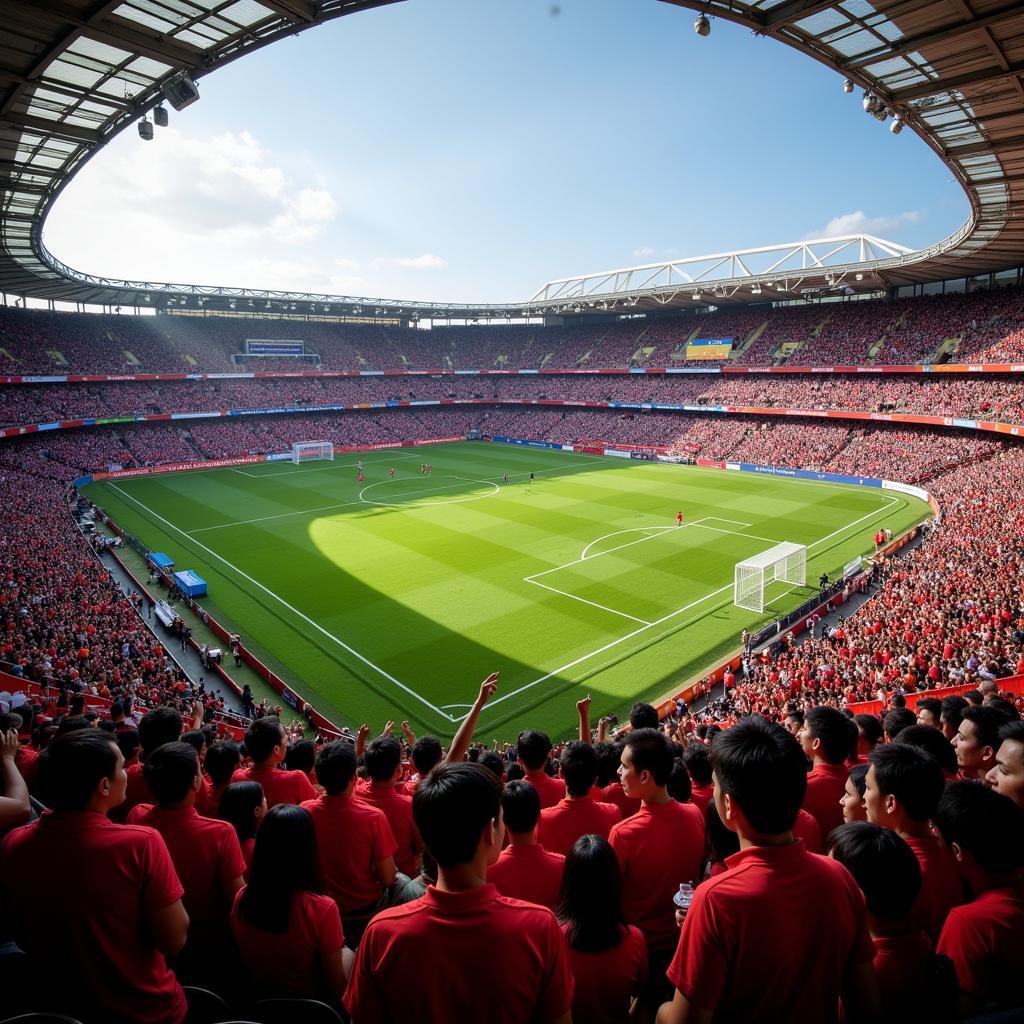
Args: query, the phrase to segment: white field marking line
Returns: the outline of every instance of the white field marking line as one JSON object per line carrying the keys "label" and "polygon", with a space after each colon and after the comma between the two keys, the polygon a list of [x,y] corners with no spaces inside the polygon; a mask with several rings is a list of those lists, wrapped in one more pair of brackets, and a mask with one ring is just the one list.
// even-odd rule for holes
{"label": "white field marking line", "polygon": [[700,522],[713,521],[722,522],[726,522],[731,524],[749,528],[753,524],[746,522],[738,521],[716,516],[708,516],[698,521]]}
{"label": "white field marking line", "polygon": [[[271,590],[195,539],[191,538],[195,544],[243,578],[254,585],[368,667],[434,712],[450,722],[454,722],[453,717],[431,703],[416,692],[381,668],[343,641],[329,632],[316,622],[284,600]],[[130,501],[171,529],[185,537],[189,535],[126,492],[116,484],[111,484],[112,489],[118,492]]]}
{"label": "white field marking line", "polygon": [[529,579],[526,581],[552,592],[592,606],[605,611],[631,620],[648,626],[652,624],[647,620],[641,619],[618,610],[598,603],[574,594],[563,591],[540,582],[534,579]]}
{"label": "white field marking line", "polygon": [[[490,701],[484,708],[484,712],[509,699],[602,653],[644,632],[648,629],[657,626],[702,603],[707,600],[733,588],[735,584],[731,582],[658,619],[573,660],[520,687]],[[897,496],[887,499],[886,504],[808,545],[808,550],[821,545],[867,519],[876,516],[899,500]]]}
{"label": "white field marking line", "polygon": [[[255,479],[291,475],[291,467],[295,464],[279,459],[277,464],[285,466],[285,472],[265,473],[252,473],[232,467],[230,471]],[[341,468],[353,468],[357,466],[357,462],[343,462],[332,460],[329,465],[312,469],[304,470],[305,473],[321,472]],[[379,463],[391,463],[401,461],[416,461],[416,455],[406,454],[390,459],[383,459],[363,460],[364,465]],[[273,465],[273,463],[263,463],[263,465]]]}
{"label": "white field marking line", "polygon": [[777,539],[760,536],[713,526],[709,526],[703,521],[695,521],[692,525],[698,528],[709,530],[725,534],[763,541],[774,544],[781,543]]}
{"label": "white field marking line", "polygon": [[[389,483],[392,481],[381,481],[368,485],[361,490],[359,494],[360,503],[380,507],[410,508],[421,507],[429,507],[455,503],[464,503],[494,496],[500,493],[500,489],[496,483],[482,479],[463,478],[451,475],[438,475],[442,478],[456,479],[462,482],[483,483],[493,488],[493,490],[480,495],[436,501],[425,501],[408,503],[380,501],[364,498],[365,492],[374,487]],[[405,492],[400,492],[392,497],[427,494],[435,492],[458,488],[461,484],[453,484],[427,490],[420,490]]]}
{"label": "white field marking line", "polygon": [[[578,561],[586,560],[589,552],[591,548],[602,541],[615,536],[631,533],[643,533],[649,538],[660,535],[648,532],[653,530],[662,531],[674,529],[674,526],[664,526],[658,527],[650,526],[633,528],[617,531],[604,535],[589,543],[584,549]],[[620,549],[617,547],[610,549],[612,551]],[[620,545],[624,547],[629,545]]]}

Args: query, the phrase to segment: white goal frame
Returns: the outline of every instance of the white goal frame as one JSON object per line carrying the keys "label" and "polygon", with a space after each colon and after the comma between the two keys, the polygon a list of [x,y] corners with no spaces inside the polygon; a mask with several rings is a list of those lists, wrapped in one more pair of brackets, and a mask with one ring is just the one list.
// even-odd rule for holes
{"label": "white goal frame", "polygon": [[800,586],[806,585],[806,546],[790,542],[782,542],[760,554],[735,564],[733,601],[736,606],[760,613],[764,611],[764,596],[766,585],[776,580]]}
{"label": "white goal frame", "polygon": [[291,461],[297,465],[306,461],[323,460],[334,461],[334,447],[331,441],[304,441],[292,443]]}

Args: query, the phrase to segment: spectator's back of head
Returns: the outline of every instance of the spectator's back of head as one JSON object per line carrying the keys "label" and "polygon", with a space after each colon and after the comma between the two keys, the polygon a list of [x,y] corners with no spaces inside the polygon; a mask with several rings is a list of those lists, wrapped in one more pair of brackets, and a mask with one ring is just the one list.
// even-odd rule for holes
{"label": "spectator's back of head", "polygon": [[140,748],[140,741],[138,731],[134,729],[125,729],[120,732],[115,734],[115,740],[126,762],[131,760]]}
{"label": "spectator's back of head", "polygon": [[510,833],[524,834],[533,832],[539,819],[541,810],[539,794],[531,784],[524,780],[508,782],[501,793],[501,803],[506,827]]}
{"label": "spectator's back of head", "polygon": [[941,723],[942,701],[936,698],[923,697],[917,700],[915,707],[918,725],[938,729]]}
{"label": "spectator's back of head", "polygon": [[692,795],[692,786],[689,773],[681,756],[676,756],[673,761],[673,765],[668,784],[668,792],[672,799],[679,803],[690,803]]}
{"label": "spectator's back of head", "polygon": [[501,755],[491,750],[481,752],[478,762],[492,772],[499,781],[504,781],[505,767],[505,762]]}
{"label": "spectator's back of head", "polygon": [[200,771],[199,759],[194,746],[181,741],[162,745],[150,753],[143,765],[143,775],[147,784],[161,806],[177,804],[184,800],[190,792],[195,793],[195,783]]}
{"label": "spectator's back of head", "polygon": [[490,771],[478,764],[457,763],[440,765],[416,787],[413,798],[414,819],[426,846],[442,870],[473,862],[487,827],[493,826],[494,830],[490,838],[495,858],[500,849],[501,786]]}
{"label": "spectator's back of head", "polygon": [[224,785],[230,782],[231,777],[241,762],[241,754],[238,745],[230,740],[219,740],[210,746],[207,752],[204,767],[214,785]]}
{"label": "spectator's back of head", "polygon": [[183,720],[180,712],[173,708],[161,706],[151,710],[141,717],[138,728],[143,759],[160,746],[178,741],[183,731]]}
{"label": "spectator's back of head", "polygon": [[[805,794],[807,785],[806,760],[799,743],[782,726],[767,722],[758,716],[748,716],[721,734],[712,749],[712,765],[722,796],[721,812],[727,800],[735,812],[737,807],[753,832],[768,836],[782,834],[792,829]],[[729,828],[736,828],[736,817],[722,819]],[[847,722],[839,713],[834,713],[841,722]]]}
{"label": "spectator's back of head", "polygon": [[940,721],[949,735],[955,734],[961,722],[963,710],[968,706],[968,702],[960,695],[952,695],[941,699]]}
{"label": "spectator's back of head", "polygon": [[73,731],[57,738],[42,752],[38,760],[37,776],[40,798],[52,811],[84,811],[105,780],[110,780],[113,788],[117,771],[119,751],[111,736],[88,729]]}
{"label": "spectator's back of head", "polygon": [[855,821],[836,827],[828,837],[829,854],[851,873],[864,895],[868,912],[878,919],[889,921],[902,921],[909,916],[922,884],[922,876],[918,858],[905,840],[894,831],[866,821]]}
{"label": "spectator's back of head", "polygon": [[597,756],[590,744],[577,740],[565,744],[560,755],[561,776],[565,782],[568,795],[574,797],[586,797],[595,783],[597,772]]}
{"label": "spectator's back of head", "polygon": [[317,753],[315,763],[318,783],[324,787],[328,796],[336,796],[345,792],[356,773],[357,767],[357,759],[354,746],[345,740],[338,740],[324,745]]}
{"label": "spectator's back of head", "polygon": [[958,862],[962,862],[966,853],[984,872],[999,876],[1016,874],[1024,864],[1024,809],[985,786],[972,782],[956,782],[946,786],[933,820],[944,841]]}
{"label": "spectator's back of head", "polygon": [[441,761],[443,754],[443,748],[438,739],[432,736],[424,736],[417,739],[412,748],[411,755],[412,762],[418,775],[423,778]]}
{"label": "spectator's back of head", "polygon": [[308,774],[314,770],[316,748],[312,740],[304,739],[298,739],[289,744],[285,763],[285,767],[289,770],[298,770]]}
{"label": "spectator's back of head", "polygon": [[264,792],[261,784],[253,781],[243,781],[229,784],[221,795],[218,811],[220,819],[229,822],[235,829],[240,841],[255,837],[260,819],[260,811],[264,804]]}
{"label": "spectator's back of head", "polygon": [[265,762],[274,754],[275,748],[285,746],[285,731],[278,717],[269,715],[253,721],[247,730],[244,741],[247,753],[257,765]]}
{"label": "spectator's back of head", "polygon": [[657,711],[652,705],[642,702],[635,702],[630,711],[629,719],[632,729],[658,728],[659,724],[659,719]]}
{"label": "spectator's back of head", "polygon": [[917,718],[913,712],[905,708],[894,708],[885,714],[883,721],[883,729],[889,741],[895,740],[903,729],[913,726],[917,723]]}
{"label": "spectator's back of head", "polygon": [[901,730],[896,742],[902,744],[908,744],[924,751],[930,755],[937,761],[944,772],[955,774],[957,769],[956,754],[951,744],[940,729],[931,726],[918,724]]}
{"label": "spectator's back of head", "polygon": [[863,713],[854,715],[854,721],[860,735],[864,738],[866,745],[871,749],[883,739],[883,725],[879,718],[875,715]]}
{"label": "spectator's back of head", "polygon": [[706,786],[712,783],[712,765],[710,749],[704,744],[696,744],[690,743],[684,749],[683,760],[694,785],[701,786]]}
{"label": "spectator's back of head", "polygon": [[1020,713],[1012,702],[1002,697],[994,697],[987,702],[986,706],[997,710],[1004,714],[1007,721],[1020,721]]}
{"label": "spectator's back of head", "polygon": [[92,723],[83,715],[65,715],[59,722],[57,728],[57,735],[61,736],[71,732],[92,728]]}
{"label": "spectator's back of head", "polygon": [[818,756],[831,765],[841,765],[848,757],[850,750],[850,729],[856,727],[837,710],[829,707],[817,706],[807,711],[802,736],[803,750],[810,756]]}
{"label": "spectator's back of head", "polygon": [[621,748],[615,744],[606,741],[602,741],[594,744],[594,749],[597,756],[598,771],[597,776],[597,784],[602,787],[608,786],[617,779],[617,773],[620,762]]}
{"label": "spectator's back of head", "polygon": [[566,940],[571,948],[581,952],[602,952],[620,945],[624,921],[621,896],[622,874],[617,855],[607,840],[597,835],[587,834],[576,840],[565,859],[558,904],[555,909],[556,915],[565,927]]}
{"label": "spectator's back of head", "polygon": [[880,815],[886,813],[878,806],[896,801],[901,809],[913,822],[923,824],[934,814],[945,785],[943,773],[937,761],[929,754],[919,748],[906,743],[889,743],[877,747],[869,756],[871,767],[868,773],[865,799],[869,820],[885,825]]}
{"label": "spectator's back of head", "polygon": [[364,761],[369,777],[375,782],[381,783],[390,781],[401,764],[401,745],[396,737],[390,735],[375,737],[365,748]]}
{"label": "spectator's back of head", "polygon": [[545,767],[552,745],[550,739],[545,733],[535,730],[527,730],[520,733],[517,742],[517,751],[519,759],[528,772],[537,772]]}

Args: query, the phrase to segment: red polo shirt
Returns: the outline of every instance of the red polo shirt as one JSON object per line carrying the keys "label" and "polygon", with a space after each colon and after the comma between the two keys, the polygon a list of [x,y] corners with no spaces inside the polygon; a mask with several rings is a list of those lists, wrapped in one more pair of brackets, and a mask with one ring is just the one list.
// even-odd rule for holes
{"label": "red polo shirt", "polygon": [[929,835],[923,838],[907,837],[906,841],[918,858],[922,876],[922,886],[912,910],[912,922],[916,928],[927,933],[933,941],[937,939],[948,914],[952,908],[961,904],[964,898],[963,886],[957,873],[952,856],[936,837]]}
{"label": "red polo shirt", "polygon": [[640,930],[633,926],[622,929],[622,940],[618,946],[598,953],[585,953],[569,947],[569,956],[575,987],[572,1006],[573,1020],[586,1024],[626,1024],[630,1019],[629,1010],[632,997],[639,994],[645,985],[648,977],[648,961],[646,943]]}
{"label": "red polo shirt", "polygon": [[823,853],[821,833],[817,822],[813,816],[801,808],[798,813],[793,829],[794,838],[802,840],[807,850],[812,853]]}
{"label": "red polo shirt", "polygon": [[838,1020],[839,998],[843,977],[851,966],[874,960],[875,951],[867,929],[863,896],[850,874],[838,862],[807,852],[800,841],[782,847],[749,847],[726,859],[728,870],[698,886],[679,936],[678,948],[667,973],[670,981],[697,1008],[713,1011],[717,1020],[834,1022]]}
{"label": "red polo shirt", "polygon": [[282,770],[275,767],[252,767],[236,770],[232,776],[231,782],[255,781],[262,785],[267,803],[269,809],[279,804],[300,804],[304,801],[315,799],[317,794],[304,772],[297,770]]}
{"label": "red polo shirt", "polygon": [[612,804],[598,802],[588,797],[577,799],[566,797],[557,804],[542,811],[538,825],[537,838],[544,848],[551,852],[567,855],[578,837],[588,834],[595,834],[607,839],[612,827],[621,820],[618,808]]}
{"label": "red polo shirt", "polygon": [[179,879],[184,887],[183,903],[189,915],[189,942],[209,942],[225,937],[235,890],[230,887],[232,882],[244,875],[246,865],[234,827],[229,823],[201,816],[194,808],[167,809],[141,803],[130,811],[128,823],[132,825],[145,825],[154,828],[163,836]]}
{"label": "red polo shirt", "polygon": [[641,928],[651,952],[670,950],[678,936],[672,899],[682,882],[698,882],[704,854],[704,823],[700,811],[693,805],[670,801],[664,804],[643,803],[640,812],[614,825],[609,840],[618,857],[623,873],[623,908],[627,922]]}
{"label": "red polo shirt", "polygon": [[402,794],[392,787],[373,784],[356,794],[358,798],[380,809],[386,816],[397,847],[395,854],[395,860],[398,870],[413,878],[420,873],[420,854],[423,849],[423,842],[416,827],[413,817],[411,797]]}
{"label": "red polo shirt", "polygon": [[344,1002],[355,1024],[396,1020],[408,1024],[435,1024],[440,1021],[473,1021],[485,1015],[489,1024],[521,1024],[525,1021],[558,1019],[570,1010],[574,989],[564,937],[551,910],[500,896],[492,884],[466,891],[444,892],[431,885],[422,899],[381,912],[372,920],[362,940]]}
{"label": "red polo shirt", "polygon": [[109,815],[111,820],[120,823],[124,823],[133,807],[141,803],[155,803],[155,797],[152,793],[142,774],[142,765],[138,761],[126,766],[127,784],[125,802],[110,810]]}
{"label": "red polo shirt", "polygon": [[970,903],[950,909],[935,951],[952,959],[962,990],[986,1003],[992,1002],[1001,1007],[1018,1006],[1021,974],[1024,969],[1024,898],[1018,889],[1004,888],[986,891]]}
{"label": "red polo shirt", "polygon": [[639,799],[627,797],[619,781],[614,781],[604,788],[603,800],[618,807],[622,818],[628,817],[640,810],[642,803]]}
{"label": "red polo shirt", "polygon": [[525,780],[534,786],[539,796],[542,809],[552,806],[562,799],[566,794],[564,781],[549,776],[543,770],[534,773],[526,772]]}
{"label": "red polo shirt", "polygon": [[528,845],[510,845],[503,850],[497,862],[488,868],[487,877],[503,896],[553,908],[557,902],[564,866],[565,857],[561,854],[549,852],[540,844]]}
{"label": "red polo shirt", "polygon": [[889,1020],[912,1020],[919,1016],[922,1008],[921,997],[929,992],[932,986],[930,978],[931,944],[922,932],[914,930],[903,935],[891,937],[874,937],[875,954],[874,961],[884,1019]]}
{"label": "red polo shirt", "polygon": [[335,900],[342,914],[364,909],[378,900],[381,894],[381,886],[375,870],[376,863],[393,856],[397,848],[386,817],[380,809],[354,797],[324,795],[302,804],[314,820],[322,878],[327,891]]}
{"label": "red polo shirt", "polygon": [[705,785],[699,785],[693,784],[691,788],[691,801],[704,813],[712,800],[714,788],[713,783]]}
{"label": "red polo shirt", "polygon": [[293,898],[286,932],[270,932],[253,926],[239,916],[238,907],[244,888],[237,894],[231,913],[231,925],[246,971],[262,996],[265,992],[269,997],[326,997],[333,1001],[337,994],[328,990],[322,967],[323,961],[342,948],[344,940],[339,910],[331,897],[304,891],[297,892]]}
{"label": "red polo shirt", "polygon": [[824,842],[832,830],[843,823],[842,809],[840,802],[844,794],[849,769],[845,764],[831,765],[822,763],[816,766],[807,774],[807,788],[802,808],[809,812],[818,823],[821,838]]}
{"label": "red polo shirt", "polygon": [[[147,914],[169,908],[184,894],[162,837],[151,828],[111,824],[107,817],[92,811],[56,814],[47,811],[36,821],[11,831],[0,845],[0,883],[7,920],[17,944],[38,961],[60,966],[62,989],[80,992],[107,1013],[148,1024],[182,1024],[188,1011],[184,993],[162,955],[151,944]],[[55,880],[66,876],[73,866],[73,884],[55,884]]]}

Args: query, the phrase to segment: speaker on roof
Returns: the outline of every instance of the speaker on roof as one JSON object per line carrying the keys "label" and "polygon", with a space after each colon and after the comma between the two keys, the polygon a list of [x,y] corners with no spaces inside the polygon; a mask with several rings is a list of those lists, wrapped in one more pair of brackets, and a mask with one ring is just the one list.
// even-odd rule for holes
{"label": "speaker on roof", "polygon": [[166,81],[161,87],[162,93],[176,110],[181,111],[199,98],[199,93],[195,82],[189,74],[182,73]]}

